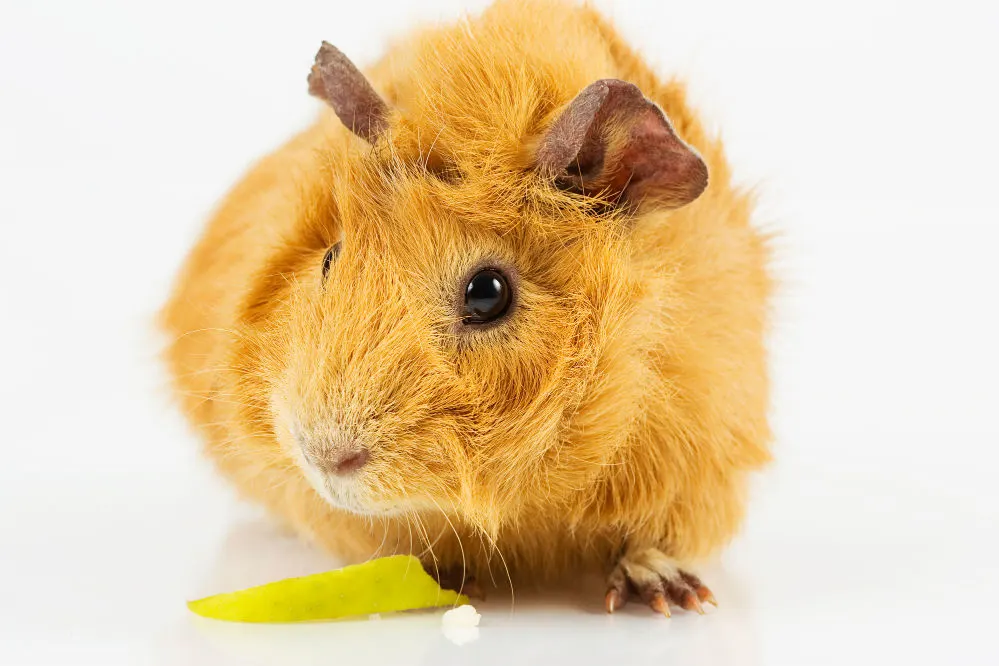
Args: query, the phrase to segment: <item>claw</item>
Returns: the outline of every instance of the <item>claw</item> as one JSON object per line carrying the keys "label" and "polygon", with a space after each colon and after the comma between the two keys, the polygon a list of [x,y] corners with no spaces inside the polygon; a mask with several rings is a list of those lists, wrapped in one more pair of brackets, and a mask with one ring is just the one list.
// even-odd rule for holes
{"label": "claw", "polygon": [[649,604],[653,610],[662,614],[667,618],[671,618],[671,613],[667,602],[663,594],[657,592]]}
{"label": "claw", "polygon": [[698,588],[697,592],[699,599],[703,602],[712,604],[716,608],[718,607],[718,603],[713,594],[707,587],[702,586]]}
{"label": "claw", "polygon": [[612,614],[615,610],[624,606],[627,600],[615,587],[608,590],[605,599],[605,605],[607,613]]}
{"label": "claw", "polygon": [[692,592],[689,592],[684,595],[681,606],[685,609],[695,611],[703,616],[705,612],[696,594]]}

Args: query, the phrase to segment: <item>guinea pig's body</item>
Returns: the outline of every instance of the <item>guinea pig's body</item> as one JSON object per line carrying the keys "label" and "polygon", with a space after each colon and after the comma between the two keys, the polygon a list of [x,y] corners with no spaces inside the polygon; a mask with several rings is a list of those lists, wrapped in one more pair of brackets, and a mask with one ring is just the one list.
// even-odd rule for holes
{"label": "guinea pig's body", "polygon": [[[680,567],[715,550],[733,535],[743,515],[746,475],[768,460],[767,385],[763,336],[769,287],[766,242],[750,225],[751,199],[733,187],[719,140],[710,138],[686,104],[680,83],[661,83],[593,10],[551,2],[501,2],[473,21],[413,35],[368,71],[370,92],[361,79],[330,80],[348,65],[316,70],[314,87],[335,109],[256,166],[224,201],[183,269],[163,318],[172,343],[166,354],[183,408],[204,436],[209,456],[236,486],[300,533],[348,559],[413,551],[433,570],[462,569],[484,580],[552,578],[599,566],[611,572],[608,609],[618,607],[632,591],[668,615],[664,600],[693,609],[711,593]],[[600,158],[580,167],[584,151],[540,169],[543,156],[567,154],[552,135],[575,131],[580,115],[611,128],[595,133]],[[484,326],[468,313],[471,285],[485,270],[507,299],[501,314]],[[667,141],[686,167],[644,152],[658,140]],[[594,115],[584,89],[604,100],[626,100]],[[366,116],[376,91],[386,104],[384,114]],[[626,138],[604,117],[639,127]],[[625,175],[608,172],[618,164],[633,164]],[[694,148],[689,157],[670,131]],[[711,177],[703,186],[700,158]]]}

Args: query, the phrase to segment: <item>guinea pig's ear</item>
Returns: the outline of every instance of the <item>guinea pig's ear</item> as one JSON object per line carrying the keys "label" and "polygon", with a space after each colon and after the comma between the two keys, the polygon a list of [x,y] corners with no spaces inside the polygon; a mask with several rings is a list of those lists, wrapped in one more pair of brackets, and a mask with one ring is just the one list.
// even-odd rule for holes
{"label": "guinea pig's ear", "polygon": [[644,202],[666,209],[677,208],[694,201],[707,187],[708,171],[700,156],[677,136],[663,111],[643,95],[637,86],[618,79],[603,79],[590,84],[565,108],[543,138],[536,153],[536,168],[553,178],[560,187],[584,194],[604,196],[619,204],[634,206]]}
{"label": "guinea pig's ear", "polygon": [[328,103],[344,125],[357,135],[373,144],[388,126],[389,108],[354,64],[337,48],[324,41],[315,58],[308,80],[310,94]]}

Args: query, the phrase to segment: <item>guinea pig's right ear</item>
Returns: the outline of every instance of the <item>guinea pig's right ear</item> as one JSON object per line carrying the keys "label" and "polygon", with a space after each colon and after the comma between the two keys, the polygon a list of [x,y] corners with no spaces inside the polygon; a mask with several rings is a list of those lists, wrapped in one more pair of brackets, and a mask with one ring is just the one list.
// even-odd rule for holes
{"label": "guinea pig's right ear", "polygon": [[315,62],[308,77],[309,93],[327,102],[344,125],[357,135],[373,144],[388,126],[389,108],[358,69],[344,54],[331,44],[324,41],[315,58]]}
{"label": "guinea pig's right ear", "polygon": [[619,205],[634,206],[645,203],[668,209],[681,207],[695,200],[707,186],[709,171],[699,155],[676,135],[663,111],[643,95],[637,86],[618,79],[603,79],[589,85],[567,105],[542,139],[535,156],[536,168],[551,179],[561,188],[587,195],[604,197]]}

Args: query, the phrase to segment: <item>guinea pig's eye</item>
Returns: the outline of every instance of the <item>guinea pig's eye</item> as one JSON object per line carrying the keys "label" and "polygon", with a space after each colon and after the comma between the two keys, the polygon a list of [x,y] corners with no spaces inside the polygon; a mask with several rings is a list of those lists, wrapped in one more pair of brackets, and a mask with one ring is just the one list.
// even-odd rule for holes
{"label": "guinea pig's eye", "polygon": [[465,294],[463,316],[463,324],[481,324],[493,321],[504,315],[508,311],[512,298],[511,288],[507,280],[502,273],[494,269],[485,269],[474,275],[468,283],[465,289]]}
{"label": "guinea pig's eye", "polygon": [[342,243],[338,242],[328,249],[323,259],[322,270],[322,277],[325,282],[333,261],[335,259],[339,256]]}

